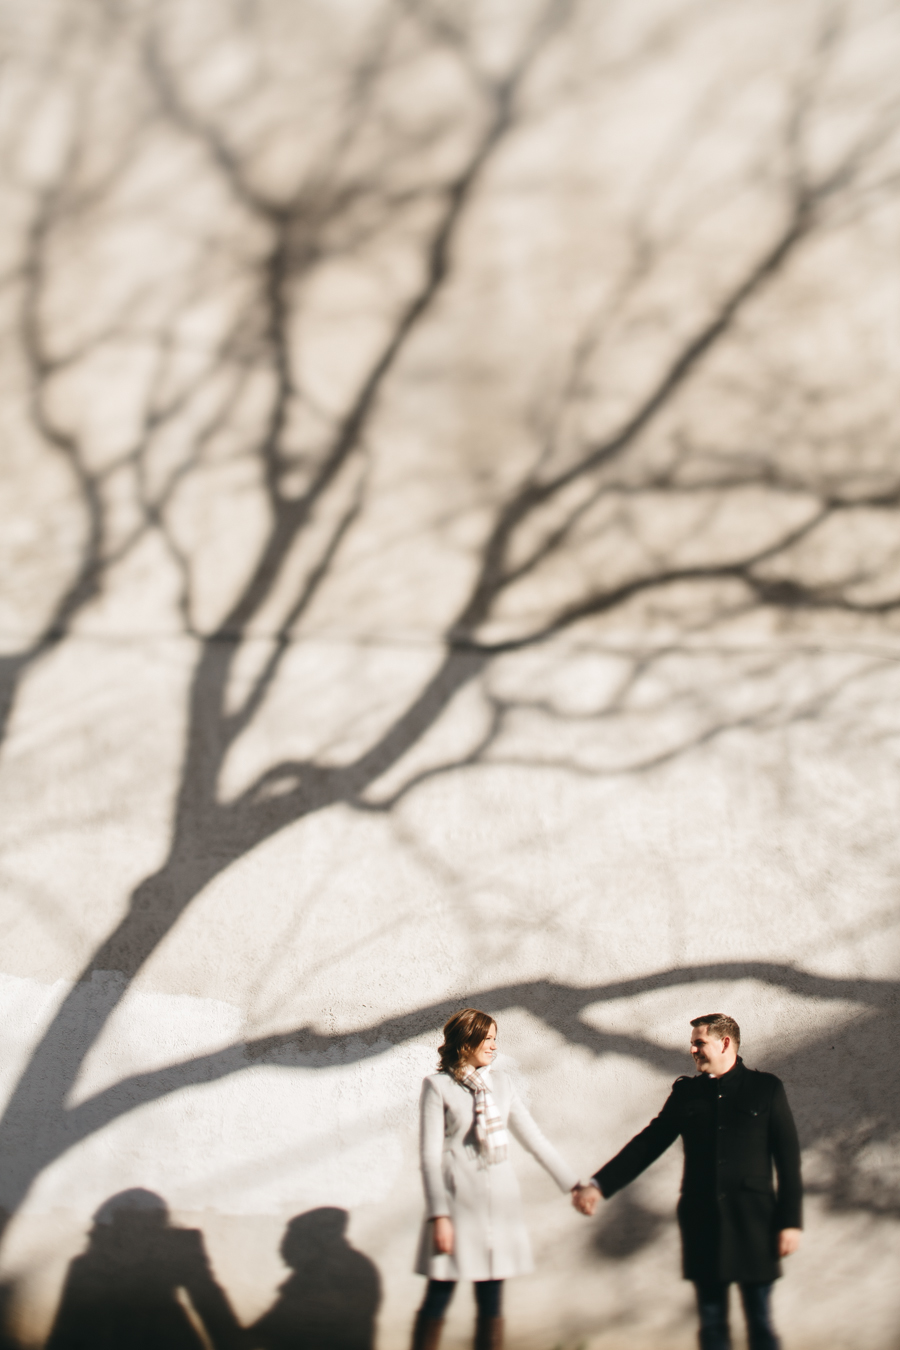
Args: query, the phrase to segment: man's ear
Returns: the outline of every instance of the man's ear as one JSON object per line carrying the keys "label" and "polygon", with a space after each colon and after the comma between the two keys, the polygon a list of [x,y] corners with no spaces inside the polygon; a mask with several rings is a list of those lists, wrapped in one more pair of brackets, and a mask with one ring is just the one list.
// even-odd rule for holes
{"label": "man's ear", "polygon": [[731,1038],[726,1035],[722,1040],[722,1053],[726,1053],[729,1048],[731,1044]]}

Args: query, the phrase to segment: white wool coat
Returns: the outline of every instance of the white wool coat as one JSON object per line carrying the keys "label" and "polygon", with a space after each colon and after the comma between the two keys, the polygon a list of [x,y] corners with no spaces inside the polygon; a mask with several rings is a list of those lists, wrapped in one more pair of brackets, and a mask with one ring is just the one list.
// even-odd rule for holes
{"label": "white wool coat", "polygon": [[[532,1271],[531,1245],[524,1225],[519,1186],[510,1160],[487,1166],[479,1154],[474,1125],[474,1096],[443,1071],[424,1079],[420,1102],[420,1156],[426,1203],[426,1211],[415,1270],[437,1280],[473,1280],[503,1279]],[[508,1075],[492,1066],[488,1072],[482,1071],[507,1130],[541,1163],[563,1192],[578,1183],[578,1177],[541,1133]],[[432,1218],[448,1215],[454,1226],[454,1252],[449,1255],[434,1252]]]}

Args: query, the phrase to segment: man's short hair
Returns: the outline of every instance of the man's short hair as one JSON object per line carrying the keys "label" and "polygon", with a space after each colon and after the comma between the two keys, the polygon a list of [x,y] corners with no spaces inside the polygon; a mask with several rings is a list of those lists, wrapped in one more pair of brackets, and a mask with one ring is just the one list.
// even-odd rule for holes
{"label": "man's short hair", "polygon": [[735,1049],[739,1049],[741,1036],[739,1026],[735,1020],[726,1014],[716,1013],[701,1016],[691,1020],[690,1025],[695,1028],[703,1026],[707,1027],[710,1035],[721,1041],[728,1037],[732,1039]]}

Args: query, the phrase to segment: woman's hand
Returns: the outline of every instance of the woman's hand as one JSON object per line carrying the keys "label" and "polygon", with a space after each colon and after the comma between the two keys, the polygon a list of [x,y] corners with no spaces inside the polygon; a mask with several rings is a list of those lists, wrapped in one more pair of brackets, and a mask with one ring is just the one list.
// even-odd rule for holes
{"label": "woman's hand", "polygon": [[433,1235],[434,1245],[436,1253],[451,1255],[454,1247],[454,1231],[451,1219],[446,1216],[438,1216],[433,1221]]}
{"label": "woman's hand", "polygon": [[601,1197],[601,1193],[598,1188],[589,1184],[583,1185],[579,1183],[571,1191],[573,1206],[582,1214],[588,1217],[593,1216]]}

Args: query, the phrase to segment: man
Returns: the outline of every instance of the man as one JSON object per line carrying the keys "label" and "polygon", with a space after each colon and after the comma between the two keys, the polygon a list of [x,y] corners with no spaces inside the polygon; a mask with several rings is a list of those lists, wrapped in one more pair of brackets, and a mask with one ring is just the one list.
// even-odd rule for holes
{"label": "man", "polygon": [[[798,1250],[802,1218],[802,1191],[798,1137],[783,1085],[776,1076],[746,1068],[738,1054],[741,1032],[733,1018],[717,1013],[692,1019],[691,1051],[699,1075],[677,1079],[660,1114],[572,1197],[581,1213],[592,1215],[600,1197],[609,1198],[645,1170],[681,1135],[684,1149],[684,1172],[677,1212],[682,1241],[684,1276],[696,1284],[701,1350],[728,1350],[731,1344],[728,1323],[728,1295],[731,1282],[740,1284],[751,1350],[777,1350],[779,1344],[770,1319],[771,1284],[780,1274],[780,1259]],[[777,1181],[777,1192],[772,1181],[773,1163]]]}

